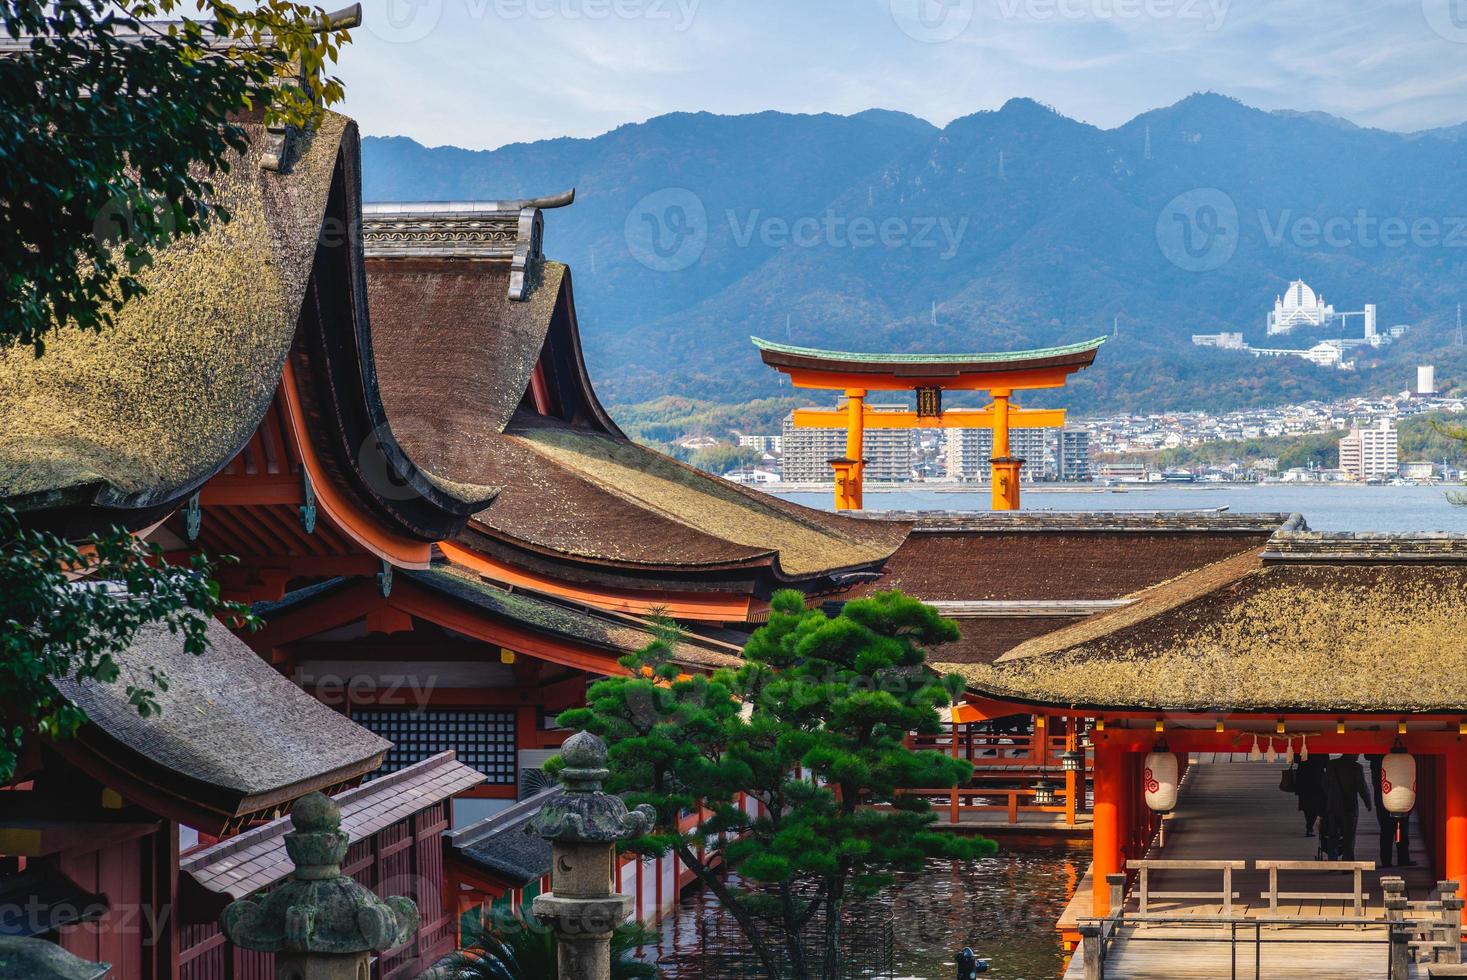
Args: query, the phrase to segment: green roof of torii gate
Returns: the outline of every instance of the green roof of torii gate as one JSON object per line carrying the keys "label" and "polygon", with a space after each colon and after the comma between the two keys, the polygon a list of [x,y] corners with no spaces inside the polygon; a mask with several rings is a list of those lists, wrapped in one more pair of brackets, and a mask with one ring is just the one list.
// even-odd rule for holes
{"label": "green roof of torii gate", "polygon": [[1017,351],[944,354],[922,353],[869,353],[834,351],[782,344],[751,336],[766,364],[777,368],[877,373],[887,369],[906,375],[951,375],[967,371],[981,373],[1025,367],[1065,366],[1078,368],[1089,366],[1106,336],[1068,345]]}
{"label": "green roof of torii gate", "polygon": [[776,343],[752,336],[751,341],[762,351],[828,360],[873,363],[909,364],[918,363],[952,364],[971,363],[1006,363],[1089,352],[1098,349],[1108,338],[1103,336],[1072,344],[1045,348],[1004,352],[942,354],[912,353],[866,353],[834,351]]}

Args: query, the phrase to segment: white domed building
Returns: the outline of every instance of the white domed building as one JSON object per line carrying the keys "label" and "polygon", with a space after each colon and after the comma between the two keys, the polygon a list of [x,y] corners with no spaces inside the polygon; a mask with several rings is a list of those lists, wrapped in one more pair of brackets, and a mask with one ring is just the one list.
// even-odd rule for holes
{"label": "white domed building", "polygon": [[1298,326],[1321,326],[1335,319],[1335,311],[1302,280],[1294,280],[1284,294],[1276,298],[1274,306],[1267,319],[1267,333],[1271,335],[1288,333]]}

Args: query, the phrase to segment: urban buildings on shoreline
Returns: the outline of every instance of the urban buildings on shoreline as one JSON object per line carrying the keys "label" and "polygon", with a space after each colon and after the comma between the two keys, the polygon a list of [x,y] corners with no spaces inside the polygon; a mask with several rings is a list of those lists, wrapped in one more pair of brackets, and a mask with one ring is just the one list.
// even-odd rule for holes
{"label": "urban buildings on shoreline", "polygon": [[[1433,367],[1420,366],[1413,391],[1218,413],[1180,412],[1117,415],[1074,420],[1063,429],[1013,429],[1013,453],[1026,461],[1021,476],[1026,481],[1082,482],[1096,480],[1192,479],[1200,474],[1180,471],[1165,473],[1154,463],[1135,459],[1170,449],[1194,448],[1211,443],[1294,437],[1346,430],[1338,469],[1279,474],[1268,465],[1224,467],[1211,477],[1249,479],[1270,476],[1286,480],[1428,478],[1442,476],[1441,461],[1401,460],[1396,426],[1403,419],[1426,412],[1467,413],[1467,398],[1439,396]],[[932,481],[987,482],[993,435],[987,429],[869,429],[866,450],[870,478],[878,482]],[[827,483],[831,480],[829,460],[845,453],[844,429],[795,429],[787,416],[781,434],[739,434],[739,445],[763,452],[763,460],[728,475],[748,483]],[[1387,453],[1381,426],[1387,422],[1390,435]]]}

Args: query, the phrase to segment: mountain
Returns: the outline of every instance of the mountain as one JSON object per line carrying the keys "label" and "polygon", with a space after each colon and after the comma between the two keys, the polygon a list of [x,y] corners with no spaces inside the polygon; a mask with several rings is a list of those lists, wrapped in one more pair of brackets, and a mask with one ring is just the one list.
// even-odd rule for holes
{"label": "mountain", "polygon": [[[1455,308],[1467,263],[1467,147],[1461,126],[1407,135],[1363,128],[1318,112],[1263,112],[1218,94],[1199,94],[1104,131],[1022,98],[938,128],[907,114],[876,109],[851,115],[673,113],[589,139],[558,139],[481,151],[422,146],[401,136],[363,140],[366,200],[504,199],[579,188],[575,206],[546,214],[548,252],[573,265],[583,334],[598,389],[611,402],[631,403],[671,393],[736,402],[788,392],[747,342],[751,334],[813,346],[893,351],[1014,349],[1120,333],[1057,400],[1079,411],[1240,407],[1403,388],[1417,363],[1435,363],[1446,382],[1467,380],[1467,352],[1455,345]],[[1400,343],[1361,354],[1358,372],[1193,347],[1190,335],[1232,330],[1263,346],[1265,314],[1293,278],[1304,278],[1340,311],[1377,303],[1381,327],[1415,325]],[[1329,332],[1267,340],[1267,346],[1309,346]]]}

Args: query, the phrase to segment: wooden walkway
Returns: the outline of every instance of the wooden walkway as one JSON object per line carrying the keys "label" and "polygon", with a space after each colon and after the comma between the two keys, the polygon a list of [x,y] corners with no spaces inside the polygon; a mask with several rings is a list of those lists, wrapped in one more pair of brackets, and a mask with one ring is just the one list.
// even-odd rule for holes
{"label": "wooden walkway", "polygon": [[[1314,859],[1318,838],[1306,838],[1295,796],[1278,790],[1282,765],[1247,761],[1246,756],[1196,756],[1183,785],[1176,814],[1169,822],[1164,847],[1153,848],[1147,858],[1171,860],[1247,860],[1247,870],[1234,872],[1234,916],[1242,918],[1307,917],[1345,917],[1354,912],[1347,900],[1284,900],[1274,912],[1261,894],[1268,889],[1268,872],[1253,869],[1258,860],[1306,861]],[[1347,980],[1386,977],[1387,951],[1385,927],[1264,926],[1257,980]],[[1141,924],[1127,928],[1111,947],[1106,958],[1106,980],[1226,980],[1232,976],[1233,949],[1226,928],[1162,924]],[[1365,872],[1366,918],[1384,915],[1379,877],[1391,874],[1406,879],[1409,898],[1424,899],[1435,884],[1413,825],[1413,867]],[[1221,871],[1151,871],[1151,892],[1221,892]],[[1281,892],[1339,893],[1352,891],[1352,875],[1342,872],[1280,872]],[[1151,900],[1149,912],[1167,915],[1222,915],[1221,899]],[[1361,811],[1355,859],[1378,861],[1378,826],[1373,814]],[[1236,978],[1255,980],[1253,926],[1238,927]],[[1082,959],[1075,956],[1065,980],[1083,978]],[[1075,905],[1088,911],[1088,895],[1081,893]],[[1126,911],[1138,911],[1134,887]],[[1204,936],[1219,940],[1207,943],[1183,941]],[[1413,964],[1411,977],[1423,976]]]}

